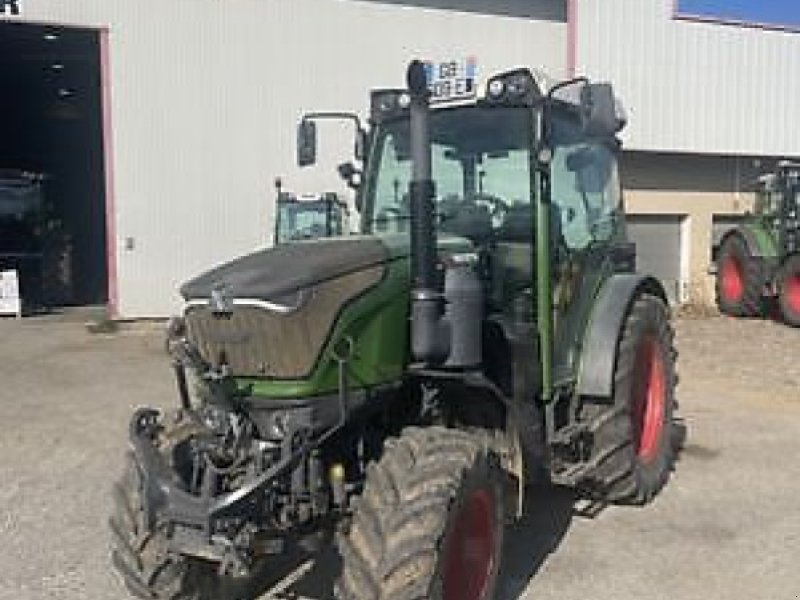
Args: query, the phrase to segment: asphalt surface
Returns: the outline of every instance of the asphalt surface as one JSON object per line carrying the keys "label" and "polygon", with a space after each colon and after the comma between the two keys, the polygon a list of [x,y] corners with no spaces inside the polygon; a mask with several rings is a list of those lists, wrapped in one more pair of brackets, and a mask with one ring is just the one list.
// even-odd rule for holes
{"label": "asphalt surface", "polygon": [[[641,509],[610,507],[593,518],[576,516],[574,498],[566,491],[538,490],[531,500],[530,517],[508,531],[502,571],[501,600],[662,600],[800,600],[800,332],[769,321],[739,321],[720,317],[678,320],[680,410],[688,434],[672,481],[652,505]],[[89,335],[78,318],[46,317],[21,320],[0,319],[0,600],[82,599],[123,600],[130,598],[109,565],[106,519],[110,508],[109,489],[122,464],[128,418],[136,405],[171,406],[176,398],[159,328],[141,324],[112,335]],[[338,560],[330,552],[315,564],[307,564],[289,590],[314,599],[329,598]]]}

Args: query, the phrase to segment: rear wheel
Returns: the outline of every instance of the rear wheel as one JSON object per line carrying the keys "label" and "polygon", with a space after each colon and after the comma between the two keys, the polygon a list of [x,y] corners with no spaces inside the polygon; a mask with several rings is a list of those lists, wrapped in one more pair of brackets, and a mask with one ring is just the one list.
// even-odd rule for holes
{"label": "rear wheel", "polygon": [[778,284],[779,298],[779,304],[782,316],[785,322],[790,325],[796,327],[800,327],[800,255],[793,255],[787,259],[780,271]]}
{"label": "rear wheel", "polygon": [[669,322],[668,311],[662,299],[645,294],[635,301],[627,317],[617,350],[613,403],[609,405],[588,405],[583,409],[594,439],[589,464],[593,466],[588,481],[591,491],[608,501],[626,504],[643,504],[651,500],[662,488],[669,476],[675,459],[675,445],[672,437],[675,377],[675,351],[673,347],[673,332]]}
{"label": "rear wheel", "polygon": [[479,436],[440,427],[406,429],[398,439],[388,441],[383,457],[368,469],[364,492],[358,500],[349,532],[341,537],[339,545],[343,560],[343,571],[337,589],[340,600],[490,600],[493,596],[498,572],[503,536],[503,477],[495,457],[486,450]]}
{"label": "rear wheel", "polygon": [[718,306],[721,312],[728,315],[744,317],[757,316],[761,314],[761,308],[763,285],[763,278],[759,264],[752,256],[743,238],[738,235],[731,235],[724,240],[720,248],[717,261],[716,293]]}

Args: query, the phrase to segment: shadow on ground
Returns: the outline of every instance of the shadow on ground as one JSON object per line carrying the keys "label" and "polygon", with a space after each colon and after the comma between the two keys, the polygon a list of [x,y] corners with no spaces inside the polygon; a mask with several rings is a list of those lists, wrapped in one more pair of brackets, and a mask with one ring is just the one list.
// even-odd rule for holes
{"label": "shadow on ground", "polygon": [[[531,501],[524,518],[506,529],[503,559],[498,587],[497,600],[514,600],[519,598],[546,560],[558,547],[565,535],[575,514],[576,496],[572,490],[561,488],[543,486],[532,489],[529,494]],[[263,600],[273,599],[277,600],[305,598],[316,600],[332,600],[335,581],[341,568],[341,561],[332,543],[311,562],[304,562],[302,557],[283,558],[271,564],[262,581]]]}
{"label": "shadow on ground", "polygon": [[550,486],[538,486],[528,491],[525,516],[506,530],[502,564],[497,596],[497,600],[515,600],[521,596],[547,559],[558,548],[567,532],[576,513],[576,505],[578,498],[574,490]]}

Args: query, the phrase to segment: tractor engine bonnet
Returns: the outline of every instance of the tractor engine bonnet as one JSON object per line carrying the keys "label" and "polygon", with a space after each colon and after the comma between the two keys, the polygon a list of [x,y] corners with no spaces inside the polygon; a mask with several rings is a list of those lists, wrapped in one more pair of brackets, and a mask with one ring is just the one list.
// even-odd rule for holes
{"label": "tractor engine bonnet", "polygon": [[206,361],[215,367],[225,363],[233,376],[290,379],[304,378],[311,373],[343,307],[382,280],[388,255],[384,246],[377,239],[351,238],[287,244],[257,252],[220,266],[186,283],[180,290],[187,303],[185,314],[188,336]]}

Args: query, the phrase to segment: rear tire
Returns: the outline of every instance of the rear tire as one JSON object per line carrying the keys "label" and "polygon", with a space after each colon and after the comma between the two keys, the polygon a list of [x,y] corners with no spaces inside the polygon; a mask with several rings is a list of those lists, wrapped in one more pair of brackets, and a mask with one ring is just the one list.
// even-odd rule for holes
{"label": "rear tire", "polygon": [[778,302],[783,320],[789,325],[795,327],[800,327],[800,255],[792,255],[785,262],[779,273],[778,284]]}
{"label": "rear tire", "polygon": [[337,597],[342,600],[488,600],[493,597],[499,566],[503,535],[503,475],[496,459],[485,447],[480,436],[440,427],[406,429],[399,438],[388,441],[383,456],[369,467],[364,490],[357,502],[349,532],[340,538],[339,545],[343,560],[343,572],[337,587]]}
{"label": "rear tire", "polygon": [[762,296],[764,280],[760,265],[751,254],[744,239],[739,235],[734,234],[726,238],[720,247],[717,260],[716,291],[717,304],[720,311],[725,314],[733,316],[746,317],[760,316],[762,312]]}
{"label": "rear tire", "polygon": [[677,448],[672,434],[675,405],[674,390],[676,384],[674,336],[669,320],[668,309],[661,299],[651,295],[642,295],[633,304],[628,314],[617,350],[613,403],[609,405],[586,404],[583,417],[588,420],[593,441],[589,464],[593,466],[586,483],[593,494],[606,501],[623,504],[644,504],[652,500],[665,484],[674,465]]}

